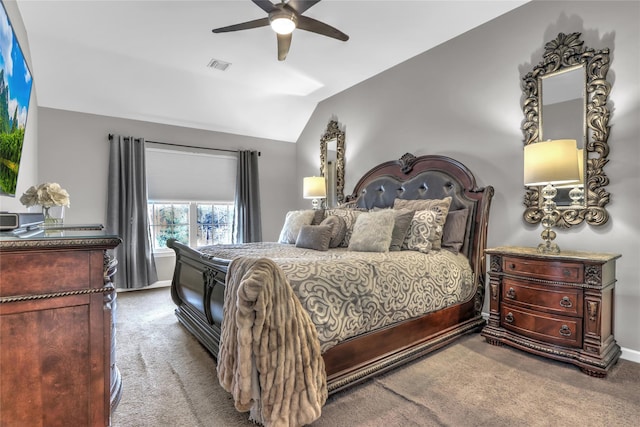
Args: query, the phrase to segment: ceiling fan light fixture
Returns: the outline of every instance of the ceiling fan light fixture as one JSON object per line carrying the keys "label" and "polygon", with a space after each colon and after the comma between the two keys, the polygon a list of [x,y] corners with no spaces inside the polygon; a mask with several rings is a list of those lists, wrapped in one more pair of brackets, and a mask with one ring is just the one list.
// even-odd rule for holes
{"label": "ceiling fan light fixture", "polygon": [[297,25],[297,20],[295,14],[284,10],[274,11],[275,12],[270,13],[269,18],[270,25],[273,30],[277,33],[283,35],[289,34],[293,32]]}

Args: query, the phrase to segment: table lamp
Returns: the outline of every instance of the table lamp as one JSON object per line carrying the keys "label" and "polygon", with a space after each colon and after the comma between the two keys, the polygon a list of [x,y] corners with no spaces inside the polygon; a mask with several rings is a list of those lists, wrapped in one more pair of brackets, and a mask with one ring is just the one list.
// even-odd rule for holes
{"label": "table lamp", "polygon": [[312,199],[312,205],[313,209],[320,209],[320,200],[326,197],[326,185],[324,177],[312,176],[314,177],[305,177],[303,180],[303,198],[308,199]]}
{"label": "table lamp", "polygon": [[562,139],[564,140],[551,140],[529,144],[524,147],[524,186],[543,186],[540,193],[544,199],[542,209],[545,214],[541,221],[544,228],[541,234],[543,241],[538,247],[538,253],[560,253],[560,248],[553,241],[557,235],[551,228],[556,224],[558,213],[556,209],[556,204],[553,200],[557,193],[555,185],[578,183],[580,179],[576,152],[577,148],[576,140]]}

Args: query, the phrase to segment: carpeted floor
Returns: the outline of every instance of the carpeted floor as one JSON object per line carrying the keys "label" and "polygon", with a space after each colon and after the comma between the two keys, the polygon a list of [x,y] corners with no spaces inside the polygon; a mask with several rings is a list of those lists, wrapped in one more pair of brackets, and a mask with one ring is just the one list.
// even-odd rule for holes
{"label": "carpeted floor", "polygon": [[[330,397],[314,427],[369,426],[377,427],[420,426],[637,426],[640,419],[640,365],[621,359],[605,379],[589,377],[572,365],[551,361],[507,347],[498,347],[487,344],[479,334],[472,334],[433,354],[353,388]],[[119,293],[117,320],[117,364],[123,377],[123,397],[112,417],[113,427],[252,426],[247,414],[236,412],[229,394],[218,385],[215,370],[215,359],[176,321],[169,288]]]}

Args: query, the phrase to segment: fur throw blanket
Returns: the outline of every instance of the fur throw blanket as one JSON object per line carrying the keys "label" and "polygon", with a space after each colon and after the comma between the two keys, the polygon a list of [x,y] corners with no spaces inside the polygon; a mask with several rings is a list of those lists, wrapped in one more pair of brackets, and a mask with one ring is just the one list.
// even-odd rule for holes
{"label": "fur throw blanket", "polygon": [[233,395],[236,409],[243,412],[250,411],[250,419],[266,426],[300,426],[308,424],[320,417],[322,408],[327,398],[326,375],[316,329],[308,314],[301,305],[280,267],[267,258],[238,258],[231,263],[227,275],[223,319],[217,369],[220,384]]}

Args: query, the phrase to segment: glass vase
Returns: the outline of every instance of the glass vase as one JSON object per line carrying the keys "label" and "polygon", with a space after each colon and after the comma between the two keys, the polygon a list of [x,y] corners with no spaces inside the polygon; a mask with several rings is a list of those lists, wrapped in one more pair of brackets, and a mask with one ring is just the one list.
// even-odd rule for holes
{"label": "glass vase", "polygon": [[44,217],[44,224],[50,226],[62,225],[64,218],[64,210],[65,206],[58,206],[44,207],[43,205],[42,210]]}

